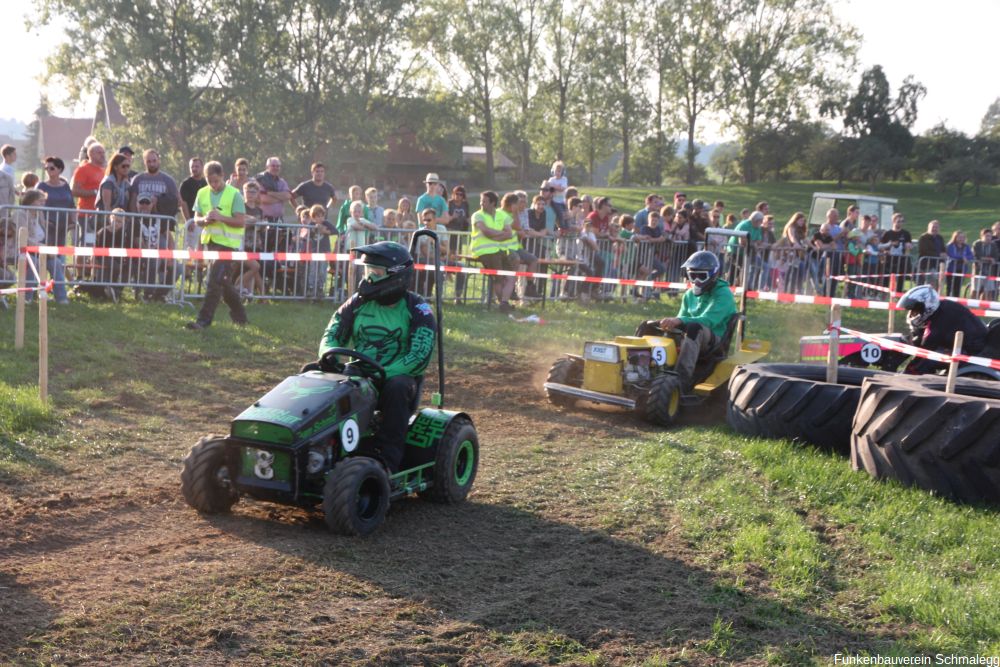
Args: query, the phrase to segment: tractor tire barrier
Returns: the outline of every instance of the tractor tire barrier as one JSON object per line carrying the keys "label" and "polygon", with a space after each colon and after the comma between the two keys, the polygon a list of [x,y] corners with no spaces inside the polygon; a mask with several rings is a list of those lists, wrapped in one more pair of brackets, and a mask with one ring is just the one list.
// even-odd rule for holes
{"label": "tractor tire barrier", "polygon": [[838,368],[838,383],[827,383],[825,366],[802,364],[763,363],[740,366],[734,371],[728,386],[727,422],[736,431],[746,435],[797,440],[846,455],[851,451],[851,425],[860,396],[862,383],[868,378],[891,375],[880,371],[843,367]]}
{"label": "tractor tire barrier", "polygon": [[864,383],[852,427],[851,464],[855,470],[864,470],[877,479],[894,479],[958,501],[1000,503],[1000,383],[958,378],[954,394],[944,394],[945,378],[937,376],[911,376],[889,375],[870,378]]}

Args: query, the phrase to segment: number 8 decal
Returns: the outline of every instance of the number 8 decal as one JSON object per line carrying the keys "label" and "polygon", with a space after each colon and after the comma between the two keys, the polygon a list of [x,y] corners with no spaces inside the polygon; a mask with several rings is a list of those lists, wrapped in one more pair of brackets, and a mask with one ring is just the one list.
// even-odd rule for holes
{"label": "number 8 decal", "polygon": [[357,422],[353,419],[348,419],[341,425],[341,442],[345,451],[349,452],[353,452],[357,447],[360,435],[360,430]]}
{"label": "number 8 decal", "polygon": [[667,361],[667,354],[665,348],[661,346],[656,347],[652,348],[652,357],[654,361],[657,365],[665,365]]}

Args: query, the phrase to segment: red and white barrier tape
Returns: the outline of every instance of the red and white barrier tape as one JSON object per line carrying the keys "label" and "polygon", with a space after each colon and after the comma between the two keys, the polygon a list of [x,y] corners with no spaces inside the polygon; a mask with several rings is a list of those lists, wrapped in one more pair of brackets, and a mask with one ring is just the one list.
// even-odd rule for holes
{"label": "red and white barrier tape", "polygon": [[[302,261],[349,261],[352,255],[345,253],[256,252],[196,250],[174,250],[48,246],[28,246],[21,251],[46,255],[74,255],[79,256],[186,260],[191,259],[243,261],[247,260]],[[645,280],[595,277],[557,273],[539,273],[460,266],[441,266],[443,272],[571,281],[584,283],[684,290],[690,286],[685,282],[666,282]],[[886,301],[754,291],[747,291],[747,298],[776,302],[821,305],[834,304],[852,308],[888,310],[897,310],[896,305]],[[979,316],[1000,317],[1000,310],[983,310],[975,307],[1000,308],[1000,302],[952,298],[953,300],[973,306],[972,312]],[[415,264],[416,270],[431,271],[435,269],[432,264]],[[741,293],[741,288],[733,288],[734,293]],[[865,283],[855,283],[866,287]],[[357,265],[361,260],[355,259]]]}
{"label": "red and white barrier tape", "polygon": [[829,327],[843,333],[873,343],[884,349],[888,349],[923,358],[944,363],[955,361],[966,362],[974,365],[987,367],[1000,370],[1000,361],[982,357],[961,354],[957,355],[936,352],[904,343],[857,331],[842,326],[838,327]]}
{"label": "red and white barrier tape", "polygon": [[0,289],[0,295],[16,294],[21,292],[25,293],[32,292],[38,292],[51,293],[54,287],[54,280],[49,279],[44,285],[31,287],[17,288],[18,287]]}

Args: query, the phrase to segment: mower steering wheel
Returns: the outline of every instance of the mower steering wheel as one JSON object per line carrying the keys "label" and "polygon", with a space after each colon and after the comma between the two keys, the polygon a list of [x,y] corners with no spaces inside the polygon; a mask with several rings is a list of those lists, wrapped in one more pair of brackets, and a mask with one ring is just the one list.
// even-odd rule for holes
{"label": "mower steering wheel", "polygon": [[[368,356],[355,350],[336,347],[327,350],[320,358],[319,363],[321,370],[325,372],[336,373],[343,373],[347,365],[338,360],[338,355],[348,356],[361,362],[360,366],[366,370],[370,369],[374,373],[375,377],[379,384],[384,384],[386,380],[386,373],[384,368],[380,363]],[[365,373],[366,377],[370,374]]]}

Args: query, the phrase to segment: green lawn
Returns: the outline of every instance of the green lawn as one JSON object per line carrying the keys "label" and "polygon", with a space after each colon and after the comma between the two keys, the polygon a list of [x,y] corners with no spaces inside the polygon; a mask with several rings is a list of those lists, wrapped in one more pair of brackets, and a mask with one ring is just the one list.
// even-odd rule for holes
{"label": "green lawn", "polygon": [[[792,637],[778,648],[761,645],[758,633],[801,629],[815,615],[869,636],[881,654],[911,655],[928,652],[1000,654],[1000,519],[994,509],[962,506],[851,471],[847,460],[787,442],[744,438],[718,425],[650,431],[640,438],[607,443],[607,460],[568,468],[567,501],[585,504],[609,468],[629,471],[632,483],[613,489],[614,502],[606,506],[604,524],[612,535],[633,524],[651,539],[677,528],[695,564],[715,575],[720,613],[700,651],[714,659],[788,665],[821,662],[806,640]],[[52,310],[52,407],[41,406],[34,397],[35,317],[28,317],[28,349],[14,353],[12,312],[0,321],[0,477],[44,484],[58,476],[60,457],[113,455],[101,445],[109,435],[89,425],[90,409],[135,397],[154,399],[166,391],[196,395],[214,391],[219,381],[251,388],[269,384],[312,356],[331,307],[300,304],[251,305],[251,327],[239,330],[224,323],[198,335],[181,329],[191,313],[164,306],[124,303],[118,306],[80,303]],[[659,304],[549,305],[542,325],[518,322],[474,307],[448,308],[445,321],[449,372],[460,373],[498,355],[539,368],[561,351],[579,351],[583,341],[631,331],[636,322],[674,312],[678,303],[666,300]],[[824,308],[754,303],[749,312],[749,335],[772,340],[774,360],[795,360],[799,336],[821,332],[827,315]],[[567,637],[541,633],[505,635],[495,640],[513,652],[538,657],[590,655]],[[867,330],[884,330],[884,312],[847,309],[844,324]],[[148,359],[157,359],[158,375],[142,371]],[[176,369],[163,370],[163,360],[176,360]],[[142,427],[155,432],[155,419]]]}
{"label": "green lawn", "polygon": [[[871,194],[899,199],[898,210],[906,215],[909,229],[915,238],[926,230],[926,223],[934,218],[941,221],[942,234],[948,237],[953,230],[963,230],[970,236],[970,242],[978,237],[979,230],[1000,219],[1000,186],[983,187],[978,198],[971,193],[964,196],[957,210],[949,209],[955,197],[952,189],[940,190],[935,184],[893,183],[880,183],[873,193],[866,184],[847,183],[841,191],[858,194]],[[738,214],[742,208],[752,208],[758,201],[767,200],[777,222],[783,225],[795,211],[802,211],[808,215],[813,192],[838,192],[835,182],[806,181],[802,182],[762,183],[747,185],[733,184],[690,187],[684,186],[664,186],[660,188],[581,188],[586,193],[611,196],[614,204],[619,210],[632,212],[642,207],[646,193],[655,192],[663,194],[668,201],[675,191],[682,190],[687,194],[689,201],[699,197],[711,203],[720,198],[726,203],[726,212]]]}

